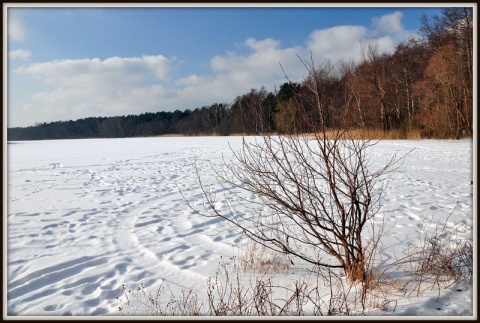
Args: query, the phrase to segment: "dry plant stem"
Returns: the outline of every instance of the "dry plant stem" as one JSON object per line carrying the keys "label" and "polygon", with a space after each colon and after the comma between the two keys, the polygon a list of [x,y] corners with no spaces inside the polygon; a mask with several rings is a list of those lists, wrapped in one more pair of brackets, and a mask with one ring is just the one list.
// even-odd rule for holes
{"label": "dry plant stem", "polygon": [[473,254],[470,242],[461,240],[455,237],[456,233],[459,229],[459,223],[455,223],[449,229],[447,226],[450,217],[456,209],[454,209],[443,224],[437,223],[432,233],[427,233],[432,226],[432,218],[424,226],[423,240],[420,235],[420,244],[414,254],[418,257],[417,266],[414,267],[414,275],[419,278],[417,296],[421,291],[421,282],[428,281],[432,290],[437,285],[440,294],[441,285],[447,288],[454,283],[464,279],[469,279],[473,270],[470,266],[470,257]]}
{"label": "dry plant stem", "polygon": [[402,292],[403,296],[411,297],[413,295],[418,298],[424,291],[437,287],[439,296],[442,288],[450,288],[454,283],[467,280],[472,284],[473,272],[473,249],[471,241],[463,239],[457,237],[457,233],[461,231],[461,223],[455,223],[451,224],[449,220],[456,208],[455,207],[445,220],[440,220],[436,223],[433,223],[433,216],[424,220],[423,224],[423,228],[418,234],[418,243],[407,250],[405,255],[401,257],[396,256],[396,260],[384,268],[384,272],[392,269],[397,272],[404,272],[401,276],[393,279],[393,283],[398,291]]}
{"label": "dry plant stem", "polygon": [[[180,296],[174,294],[166,284],[162,284],[154,294],[148,293],[143,284],[132,291],[122,287],[123,297],[119,299],[121,304],[120,308],[121,314],[132,315],[178,316],[196,316],[200,315],[221,316],[275,316],[292,315],[296,316],[313,315],[346,315],[365,314],[367,309],[358,306],[358,297],[364,297],[362,291],[358,292],[358,283],[344,279],[331,270],[325,276],[316,275],[316,282],[295,281],[292,288],[273,285],[270,277],[256,277],[254,282],[247,283],[244,277],[240,276],[241,268],[236,265],[222,263],[215,276],[208,279],[206,298],[201,298],[192,290],[182,290]],[[386,311],[394,301],[381,294],[374,294],[369,291],[367,295],[372,307],[378,307]],[[282,291],[286,292],[284,298],[273,297]],[[306,305],[313,306],[313,310],[305,310]]]}

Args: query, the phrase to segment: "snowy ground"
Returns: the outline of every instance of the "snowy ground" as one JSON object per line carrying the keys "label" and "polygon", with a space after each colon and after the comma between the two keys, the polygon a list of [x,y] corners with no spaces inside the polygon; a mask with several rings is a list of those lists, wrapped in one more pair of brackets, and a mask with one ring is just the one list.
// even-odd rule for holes
{"label": "snowy ground", "polygon": [[[196,202],[202,201],[196,185],[195,161],[204,179],[214,181],[209,162],[214,166],[222,164],[222,155],[228,159],[232,155],[228,145],[240,147],[241,137],[172,137],[167,138],[105,139],[14,142],[8,144],[8,173],[7,238],[7,287],[8,297],[4,297],[4,312],[10,315],[119,315],[117,297],[121,296],[121,287],[134,288],[142,283],[153,289],[163,281],[174,288],[192,288],[200,295],[205,295],[207,278],[214,276],[221,259],[228,259],[238,251],[237,247],[245,242],[239,234],[219,220],[200,217],[190,210],[180,194],[179,189]],[[392,175],[378,220],[384,217],[388,229],[380,252],[386,262],[417,238],[427,216],[442,222],[454,211],[448,221],[462,225],[464,237],[471,240],[477,223],[473,216],[472,140],[448,141],[423,140],[419,141],[386,141],[378,143],[372,154],[373,160],[379,160],[397,151],[405,153],[413,149],[399,172]],[[419,297],[398,301],[394,315],[476,316],[476,290],[469,284],[445,289],[437,302],[437,290]],[[389,315],[374,311],[371,315]]]}

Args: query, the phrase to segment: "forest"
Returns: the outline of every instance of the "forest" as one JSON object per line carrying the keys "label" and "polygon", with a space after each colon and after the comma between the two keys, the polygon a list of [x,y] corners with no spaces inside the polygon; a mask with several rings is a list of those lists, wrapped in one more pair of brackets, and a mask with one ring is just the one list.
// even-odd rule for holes
{"label": "forest", "polygon": [[[453,138],[471,137],[473,132],[473,8],[452,7],[443,9],[440,16],[422,16],[420,37],[400,43],[392,54],[381,54],[375,41],[362,45],[362,60],[358,62],[344,60],[333,66],[329,60],[316,62],[300,59],[315,71],[299,83],[288,80],[273,92],[267,92],[263,87],[238,96],[230,103],[216,103],[191,110],[167,112],[150,112],[141,114],[111,117],[91,117],[83,119],[36,124],[29,127],[7,128],[8,141],[25,140],[139,137],[174,134],[183,135],[218,135],[308,132],[312,123],[322,122],[327,128],[335,129],[342,127],[361,129],[376,129],[384,132],[399,131],[406,139],[412,131],[419,132],[422,138]],[[308,97],[312,86],[321,94],[322,110],[313,108],[316,98]]]}

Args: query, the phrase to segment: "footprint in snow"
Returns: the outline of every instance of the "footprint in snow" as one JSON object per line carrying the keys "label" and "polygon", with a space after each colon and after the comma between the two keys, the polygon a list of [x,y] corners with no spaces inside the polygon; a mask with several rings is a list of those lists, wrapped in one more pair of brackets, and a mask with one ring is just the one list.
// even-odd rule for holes
{"label": "footprint in snow", "polygon": [[61,163],[51,163],[50,166],[52,166],[52,169],[61,168],[62,168],[65,166]]}

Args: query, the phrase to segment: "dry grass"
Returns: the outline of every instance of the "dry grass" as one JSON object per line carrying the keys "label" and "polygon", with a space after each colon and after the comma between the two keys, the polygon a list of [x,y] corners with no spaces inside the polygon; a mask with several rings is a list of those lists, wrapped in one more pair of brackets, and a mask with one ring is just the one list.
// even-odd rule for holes
{"label": "dry grass", "polygon": [[173,293],[168,285],[163,283],[159,286],[154,294],[147,292],[143,283],[133,290],[129,290],[123,284],[122,289],[122,296],[117,298],[120,303],[119,310],[122,315],[161,316],[198,316],[203,314],[203,308],[204,304],[198,298],[197,294],[191,289],[182,291],[180,296]]}
{"label": "dry grass", "polygon": [[[422,139],[421,133],[419,129],[405,130],[390,130],[386,132],[379,128],[357,128],[349,130],[348,134],[342,135],[343,139],[384,140],[418,140]],[[214,132],[216,133],[200,134],[167,134],[155,136],[156,137],[196,137],[225,136],[221,134]],[[238,133],[231,133],[226,136],[231,137],[235,137],[254,136],[254,134]],[[327,131],[326,134],[328,138],[335,138],[337,131],[332,129]]]}
{"label": "dry grass", "polygon": [[155,136],[153,137],[185,137],[188,135],[182,134],[164,134]]}
{"label": "dry grass", "polygon": [[256,273],[266,274],[268,272],[278,272],[282,270],[289,270],[291,262],[286,255],[271,251],[264,246],[259,244],[252,240],[249,240],[245,248],[240,253],[240,266],[244,272],[249,271]]}
{"label": "dry grass", "polygon": [[420,234],[419,243],[411,252],[413,258],[411,262],[412,266],[412,272],[416,278],[417,296],[422,293],[421,286],[425,285],[432,290],[437,285],[440,295],[440,289],[449,287],[455,283],[464,280],[468,280],[472,283],[473,271],[473,247],[471,242],[462,238],[465,228],[459,223],[449,224],[448,219],[443,223],[432,224],[432,219],[427,220],[424,224],[424,228]]}
{"label": "dry grass", "polygon": [[165,134],[153,136],[154,137],[162,138],[163,137],[167,138],[172,137],[226,137],[224,136],[232,137],[236,137],[253,136],[253,135],[242,133],[233,133],[225,135],[217,132],[212,132],[214,133],[210,133],[186,134],[180,134],[182,133],[176,134]]}
{"label": "dry grass", "polygon": [[411,277],[389,277],[385,269],[372,269],[369,281],[364,284],[347,280],[329,270],[327,274],[317,273],[316,281],[297,280],[289,287],[277,285],[270,277],[261,273],[254,281],[246,279],[241,270],[250,269],[266,271],[273,270],[271,264],[262,260],[268,252],[254,243],[246,252],[240,266],[223,263],[214,276],[209,278],[207,284],[206,295],[198,295],[192,290],[182,290],[180,295],[172,292],[167,284],[161,284],[154,293],[148,292],[142,284],[133,290],[128,290],[123,285],[119,309],[121,315],[185,316],[291,316],[318,315],[323,316],[366,315],[376,309],[394,314],[399,300],[417,297],[427,289],[438,285],[439,291],[453,282],[473,277],[473,248],[469,241],[460,243],[448,236],[455,233],[445,225],[438,227],[422,239],[418,248],[401,262],[410,267]]}
{"label": "dry grass", "polygon": [[[390,130],[386,132],[380,129],[376,128],[358,128],[350,130],[341,137],[344,139],[371,140],[418,140],[422,139],[420,131],[414,129],[409,131],[401,130]],[[337,130],[329,130],[326,134],[328,138],[335,138],[337,134]]]}
{"label": "dry grass", "polygon": [[398,258],[383,270],[388,271],[402,273],[395,278],[386,279],[391,286],[396,285],[394,289],[403,293],[403,296],[408,298],[412,296],[418,297],[428,290],[438,289],[438,294],[437,301],[440,296],[442,289],[450,288],[453,284],[464,281],[472,284],[473,280],[473,247],[472,242],[464,237],[466,228],[463,227],[462,223],[451,223],[447,220],[433,223],[433,214],[430,219],[426,218],[423,223],[423,227],[419,232],[419,237],[415,244],[409,247],[405,255]]}

